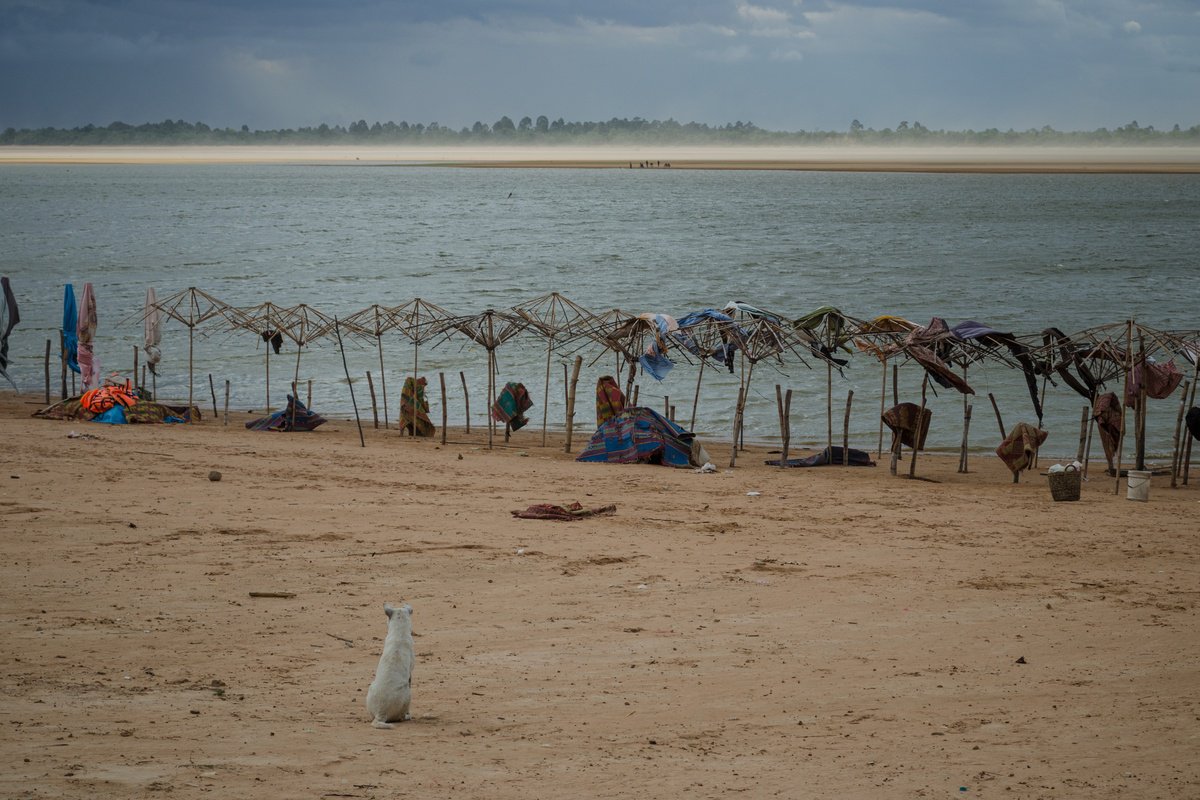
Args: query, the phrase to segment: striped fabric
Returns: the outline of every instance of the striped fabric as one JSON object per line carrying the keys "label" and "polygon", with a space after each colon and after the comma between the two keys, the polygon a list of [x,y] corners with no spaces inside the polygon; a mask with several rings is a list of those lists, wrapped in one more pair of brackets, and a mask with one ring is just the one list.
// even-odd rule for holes
{"label": "striped fabric", "polygon": [[649,408],[631,407],[607,421],[599,427],[587,446],[576,460],[583,461],[617,463],[648,463],[684,467],[690,466],[693,435]]}

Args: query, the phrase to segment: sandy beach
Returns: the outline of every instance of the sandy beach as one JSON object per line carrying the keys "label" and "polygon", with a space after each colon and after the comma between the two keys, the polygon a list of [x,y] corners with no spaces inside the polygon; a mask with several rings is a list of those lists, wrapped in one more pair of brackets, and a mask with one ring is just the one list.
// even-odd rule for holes
{"label": "sandy beach", "polygon": [[[110,426],[29,418],[41,397],[0,395],[3,472],[3,753],[0,794],[6,797],[468,797],[472,798],[689,797],[949,797],[1090,798],[1189,797],[1200,793],[1200,669],[1197,665],[1200,491],[1195,484],[1173,491],[1157,477],[1148,503],[1132,502],[1096,472],[1077,503],[1055,503],[1036,472],[1014,485],[997,459],[975,457],[966,476],[951,458],[921,457],[918,482],[891,477],[887,467],[780,470],[764,466],[765,449],[751,449],[728,471],[728,444],[707,442],[719,472],[578,463],[530,429],[489,452],[480,430],[450,432],[448,444],[368,428],[363,448],[353,421],[335,420],[308,435],[247,432],[242,411],[229,424]],[[363,703],[386,633],[384,601],[413,604],[417,655],[411,721],[388,731],[371,728]],[[510,512],[537,503],[616,504],[616,513],[567,523],[513,518]]]}
{"label": "sandy beach", "polygon": [[8,164],[282,164],[437,165],[466,167],[636,169],[643,163],[657,168],[686,169],[774,169],[778,170],[1035,173],[1200,173],[1200,148],[1192,147],[910,147],[788,146],[730,147],[651,144],[602,146],[356,146],[183,146],[161,147],[90,146],[68,147],[13,146],[0,148],[0,166]]}

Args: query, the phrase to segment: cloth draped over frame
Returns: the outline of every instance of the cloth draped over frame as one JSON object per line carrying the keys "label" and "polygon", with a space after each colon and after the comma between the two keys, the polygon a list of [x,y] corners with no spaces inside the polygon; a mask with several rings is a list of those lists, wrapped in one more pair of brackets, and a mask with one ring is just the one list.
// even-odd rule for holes
{"label": "cloth draped over frame", "polygon": [[917,420],[922,416],[920,407],[916,404],[905,402],[892,407],[883,413],[882,419],[892,432],[894,437],[899,436],[901,444],[913,449],[924,449],[926,438],[930,428],[932,412],[929,408],[924,409],[920,440],[916,443]]}
{"label": "cloth draped over frame", "polygon": [[[129,406],[113,406],[109,411],[120,407],[126,423],[161,423],[182,422],[189,418],[200,419],[200,413],[194,405],[189,413],[187,407],[174,407],[138,398]],[[33,413],[34,417],[59,420],[91,420],[97,418],[97,414],[83,407],[82,397],[60,401]]]}
{"label": "cloth draped over frame", "polygon": [[949,330],[961,340],[975,340],[989,347],[1005,347],[1020,365],[1034,409],[1039,421],[1044,417],[1036,379],[1036,369],[1028,346],[1019,342],[1011,332],[1005,333],[973,320],[965,320]]}
{"label": "cloth draped over frame", "polygon": [[1096,423],[1099,436],[1108,463],[1111,469],[1121,443],[1121,426],[1122,412],[1117,395],[1111,392],[1097,396],[1092,415]]}
{"label": "cloth draped over frame", "polygon": [[423,377],[415,378],[407,376],[403,386],[401,396],[400,421],[401,429],[407,431],[413,436],[430,437],[434,435],[436,429],[429,416],[429,406],[425,391],[427,380]]}
{"label": "cloth draped over frame", "polygon": [[152,374],[157,375],[157,365],[161,359],[161,352],[160,347],[162,336],[162,314],[157,305],[156,293],[153,287],[148,287],[146,291],[143,324],[143,350],[147,367]]}
{"label": "cloth draped over frame", "polygon": [[906,352],[924,368],[931,379],[944,388],[952,388],[963,394],[975,394],[973,389],[930,349],[919,345],[912,345],[907,348]]}
{"label": "cloth draped over frame", "polygon": [[0,277],[0,286],[3,295],[0,299],[0,374],[16,388],[16,384],[8,374],[9,358],[9,336],[12,330],[20,321],[19,309],[8,277]]}
{"label": "cloth draped over frame", "polygon": [[[744,332],[733,324],[733,317],[711,308],[687,314],[677,319],[678,330],[672,334],[673,339],[694,355],[701,357],[711,357],[723,363],[730,373],[734,373],[734,355],[744,338]],[[714,323],[723,325],[720,331],[721,344],[708,353],[702,352],[702,348],[688,330],[709,319]]]}
{"label": "cloth draped over frame", "polygon": [[523,412],[533,407],[533,402],[525,386],[518,382],[508,382],[498,395],[491,409],[492,418],[497,421],[506,423],[511,430],[518,430],[528,424],[529,420]]}
{"label": "cloth draped over frame", "polygon": [[1165,399],[1177,388],[1184,377],[1172,359],[1165,364],[1148,363],[1138,364],[1133,368],[1125,395],[1125,406],[1136,409],[1138,398],[1144,386],[1147,397],[1153,399]]}
{"label": "cloth draped over frame", "polygon": [[600,377],[597,382],[596,393],[596,424],[598,428],[607,420],[621,413],[625,406],[625,397],[614,377],[605,375]]}
{"label": "cloth draped over frame", "polygon": [[632,406],[608,420],[599,427],[576,460],[582,462],[630,463],[651,463],[678,467],[699,466],[702,450],[691,433],[649,408]]}
{"label": "cloth draped over frame", "polygon": [[1021,422],[1016,424],[996,449],[996,454],[1014,474],[1032,468],[1034,460],[1040,447],[1045,441],[1048,435],[1048,431],[1042,430],[1029,423]]}
{"label": "cloth draped over frame", "polygon": [[94,353],[94,339],[98,324],[98,316],[94,289],[92,282],[86,282],[80,299],[77,328],[78,342],[77,358],[79,365],[82,384],[85,389],[99,385],[100,373],[100,364]]}
{"label": "cloth draped over frame", "polygon": [[328,421],[320,415],[306,408],[301,401],[289,394],[287,398],[287,404],[285,408],[266,417],[244,423],[247,429],[262,431],[295,432],[309,432]]}
{"label": "cloth draped over frame", "polygon": [[645,372],[658,381],[664,380],[673,368],[675,364],[667,357],[665,344],[670,334],[678,330],[678,326],[674,318],[665,314],[643,314],[641,318],[649,318],[657,331],[657,335],[651,342],[638,360]]}
{"label": "cloth draped over frame", "polygon": [[62,330],[64,355],[68,367],[72,372],[79,373],[80,369],[78,362],[78,307],[73,286],[65,283],[64,290],[63,315]]}

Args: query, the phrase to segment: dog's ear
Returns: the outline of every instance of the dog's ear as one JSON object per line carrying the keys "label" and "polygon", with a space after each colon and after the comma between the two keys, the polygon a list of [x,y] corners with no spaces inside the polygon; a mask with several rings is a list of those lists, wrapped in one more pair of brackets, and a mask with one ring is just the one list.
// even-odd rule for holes
{"label": "dog's ear", "polygon": [[389,604],[385,603],[384,607],[385,615],[390,619],[393,615],[396,610],[391,606]]}

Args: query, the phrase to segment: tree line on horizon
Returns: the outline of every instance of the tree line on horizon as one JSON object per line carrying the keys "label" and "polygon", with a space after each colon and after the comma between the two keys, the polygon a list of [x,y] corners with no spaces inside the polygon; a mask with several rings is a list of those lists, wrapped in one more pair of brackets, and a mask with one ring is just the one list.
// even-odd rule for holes
{"label": "tree line on horizon", "polygon": [[118,121],[105,126],[88,125],[72,128],[7,128],[0,133],[0,145],[159,145],[466,144],[488,143],[511,144],[641,144],[664,143],[770,145],[804,144],[930,144],[953,145],[1038,144],[1200,144],[1200,124],[1183,129],[1177,123],[1168,131],[1132,122],[1116,128],[1087,131],[1058,131],[1049,126],[1021,131],[996,129],[952,131],[931,129],[918,122],[901,121],[895,128],[873,129],[854,119],[846,131],[771,131],[743,121],[714,126],[703,123],[617,118],[606,121],[570,122],[539,115],[536,119],[526,116],[515,123],[506,115],[490,125],[477,120],[472,126],[456,129],[436,123],[354,122],[347,126],[322,124],[312,127],[254,130],[247,126],[218,128],[199,122],[172,120],[134,125]]}

